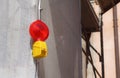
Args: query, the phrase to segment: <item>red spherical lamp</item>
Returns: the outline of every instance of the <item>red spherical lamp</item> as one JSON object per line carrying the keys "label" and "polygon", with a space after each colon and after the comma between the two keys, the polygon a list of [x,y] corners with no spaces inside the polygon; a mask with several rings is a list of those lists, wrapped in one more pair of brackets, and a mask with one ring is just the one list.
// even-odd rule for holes
{"label": "red spherical lamp", "polygon": [[39,40],[44,41],[48,38],[49,32],[48,28],[46,24],[40,20],[37,20],[35,21],[30,25],[29,32],[34,41],[38,41]]}

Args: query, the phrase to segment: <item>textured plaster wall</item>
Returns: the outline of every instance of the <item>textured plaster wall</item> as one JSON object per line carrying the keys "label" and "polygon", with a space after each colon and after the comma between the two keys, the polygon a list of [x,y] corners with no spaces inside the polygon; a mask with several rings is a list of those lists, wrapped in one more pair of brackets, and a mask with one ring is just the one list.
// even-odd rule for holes
{"label": "textured plaster wall", "polygon": [[1,0],[0,3],[0,78],[34,78],[35,71],[35,67],[32,56],[31,55],[30,41],[30,37],[28,31],[28,27],[30,23],[31,22],[36,18],[35,15],[34,8],[32,0],[13,0]]}

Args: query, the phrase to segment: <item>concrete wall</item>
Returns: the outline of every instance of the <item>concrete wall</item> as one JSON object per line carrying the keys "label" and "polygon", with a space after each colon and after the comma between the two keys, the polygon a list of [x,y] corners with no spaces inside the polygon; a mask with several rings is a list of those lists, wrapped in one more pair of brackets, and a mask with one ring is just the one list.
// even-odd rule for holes
{"label": "concrete wall", "polygon": [[35,15],[33,4],[32,0],[26,1],[28,0],[9,0],[11,1],[5,0],[1,0],[0,3],[0,78],[34,78],[35,74],[35,67],[32,56],[31,55],[30,41],[30,37],[29,34],[28,29],[30,22],[31,22],[36,18]]}
{"label": "concrete wall", "polygon": [[82,78],[81,61],[82,63],[81,54],[81,42],[80,35],[81,37],[80,26],[80,11],[79,0],[44,0],[43,3],[42,20],[48,24],[50,31],[50,35],[48,41],[47,39],[48,45],[49,54],[47,58],[43,59],[44,61],[45,71],[45,78]]}
{"label": "concrete wall", "polygon": [[[82,65],[81,48],[81,44],[80,15],[80,4],[79,0],[42,0],[42,9],[43,7],[42,15],[42,19],[48,26],[50,30],[50,35],[47,41],[48,47],[48,52],[49,52],[47,57],[39,60],[39,78],[82,78]],[[29,24],[37,18],[36,7],[36,1],[34,0],[1,0],[0,3],[0,10],[1,8],[0,17],[1,17],[0,22],[0,51],[1,49],[0,56],[0,62],[1,60],[0,67],[0,78],[35,78],[35,66],[34,61],[31,54],[31,39],[29,35]]]}

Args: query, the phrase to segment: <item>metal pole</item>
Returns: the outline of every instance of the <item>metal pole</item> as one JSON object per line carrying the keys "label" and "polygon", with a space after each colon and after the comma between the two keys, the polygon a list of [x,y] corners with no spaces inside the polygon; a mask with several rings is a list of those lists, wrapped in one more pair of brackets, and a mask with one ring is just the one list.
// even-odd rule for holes
{"label": "metal pole", "polygon": [[[35,59],[35,61],[34,59],[36,67],[35,78],[40,78],[40,74],[39,71],[40,73],[39,67],[40,69],[40,64],[39,59]],[[37,19],[40,20],[41,18],[41,0],[37,0],[37,8],[36,6],[37,10]]]}
{"label": "metal pole", "polygon": [[41,6],[41,0],[37,0],[37,19],[41,20],[39,19],[41,19],[41,9],[42,11]]}
{"label": "metal pole", "polygon": [[104,73],[105,75],[104,68],[104,51],[103,38],[103,26],[102,17],[102,13],[100,12],[99,16],[99,20],[100,32],[100,36],[101,48],[101,60],[102,72],[102,78],[106,78],[105,77]]}
{"label": "metal pole", "polygon": [[114,38],[115,52],[115,57],[116,71],[116,78],[120,78],[120,74],[119,61],[119,41],[118,32],[118,28],[117,15],[117,6],[114,6],[113,9],[113,24],[114,34]]}

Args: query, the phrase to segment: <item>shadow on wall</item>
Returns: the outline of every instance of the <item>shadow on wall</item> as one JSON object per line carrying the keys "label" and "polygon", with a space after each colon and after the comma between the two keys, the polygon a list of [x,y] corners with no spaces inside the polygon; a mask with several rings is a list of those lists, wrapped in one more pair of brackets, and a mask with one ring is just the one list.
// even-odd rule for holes
{"label": "shadow on wall", "polygon": [[[79,0],[64,0],[64,3],[62,0],[58,0],[54,1],[55,0],[49,0],[50,9],[52,18],[53,27],[54,31],[55,39],[56,46],[59,65],[60,68],[61,78],[82,78],[82,71],[81,66],[82,66],[81,43],[80,34],[81,36],[80,27],[80,15]],[[76,58],[77,57],[79,58]]]}

